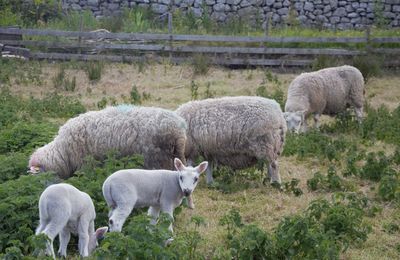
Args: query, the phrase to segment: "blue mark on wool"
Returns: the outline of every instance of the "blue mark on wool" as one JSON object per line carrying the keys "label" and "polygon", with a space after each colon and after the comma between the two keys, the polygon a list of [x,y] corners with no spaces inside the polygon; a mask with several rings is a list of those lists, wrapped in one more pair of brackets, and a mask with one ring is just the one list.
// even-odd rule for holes
{"label": "blue mark on wool", "polygon": [[116,107],[119,112],[127,112],[131,111],[134,107],[133,105],[127,104],[123,104],[116,106]]}

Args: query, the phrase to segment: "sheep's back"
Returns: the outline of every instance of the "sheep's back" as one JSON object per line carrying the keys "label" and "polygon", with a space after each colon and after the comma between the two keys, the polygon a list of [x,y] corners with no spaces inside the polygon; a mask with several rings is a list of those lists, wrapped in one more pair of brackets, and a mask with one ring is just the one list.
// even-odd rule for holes
{"label": "sheep's back", "polygon": [[263,142],[271,142],[272,132],[276,131],[281,127],[286,128],[286,124],[279,105],[274,101],[258,97],[225,97],[227,98],[212,99],[190,102],[183,105],[177,109],[177,113],[183,117],[187,122],[188,126],[188,139],[190,139],[192,148],[196,150],[195,155],[202,155],[206,158],[212,157],[218,162],[222,164],[231,166],[233,168],[242,168],[254,164],[256,160],[256,151],[259,146],[263,146]]}

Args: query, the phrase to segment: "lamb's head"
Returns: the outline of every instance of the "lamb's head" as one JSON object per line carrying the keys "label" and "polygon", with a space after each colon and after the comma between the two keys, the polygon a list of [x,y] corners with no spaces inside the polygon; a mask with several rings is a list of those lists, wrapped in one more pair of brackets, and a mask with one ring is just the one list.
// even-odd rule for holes
{"label": "lamb's head", "polygon": [[98,240],[103,238],[105,234],[108,230],[108,227],[102,227],[100,228],[99,228],[93,233],[89,235],[88,253],[91,254],[94,249],[98,246]]}
{"label": "lamb's head", "polygon": [[197,185],[199,178],[200,174],[206,170],[208,165],[208,164],[207,160],[201,163],[196,167],[190,167],[192,166],[185,167],[183,163],[178,158],[174,158],[174,163],[175,167],[179,173],[179,184],[181,188],[181,189],[185,196],[189,196],[194,190]]}
{"label": "lamb's head", "polygon": [[305,122],[305,112],[307,111],[297,111],[293,112],[285,112],[283,113],[287,124],[287,129],[296,133],[300,133]]}

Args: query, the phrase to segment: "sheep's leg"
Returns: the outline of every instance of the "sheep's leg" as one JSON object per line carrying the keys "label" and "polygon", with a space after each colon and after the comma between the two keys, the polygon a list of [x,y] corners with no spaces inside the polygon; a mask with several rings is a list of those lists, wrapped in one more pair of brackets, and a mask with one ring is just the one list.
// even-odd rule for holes
{"label": "sheep's leg", "polygon": [[64,228],[61,232],[59,236],[60,244],[58,252],[59,255],[63,257],[66,257],[67,253],[67,246],[69,242],[70,238],[70,233],[68,229],[66,228]]}
{"label": "sheep's leg", "polygon": [[173,213],[173,207],[171,205],[165,206],[165,205],[161,207],[161,211],[168,214],[171,218],[172,221],[169,227],[168,226],[168,230],[172,233],[173,233],[173,229],[172,224],[174,220]]}
{"label": "sheep's leg", "polygon": [[300,132],[304,133],[307,132],[308,128],[307,123],[307,118],[304,118],[303,123],[302,121],[302,125],[300,131]]}
{"label": "sheep's leg", "polygon": [[269,175],[271,179],[271,183],[273,183],[275,182],[280,184],[281,183],[281,179],[278,170],[278,162],[276,161],[274,161],[270,163],[268,167],[268,175]]}
{"label": "sheep's leg", "polygon": [[157,220],[159,216],[160,211],[160,207],[155,207],[151,206],[148,211],[148,215],[152,217],[151,222],[149,222],[153,225],[155,225],[157,222]]}
{"label": "sheep's leg", "polygon": [[356,116],[358,123],[360,123],[361,124],[363,116],[363,107],[359,107],[357,108],[356,106],[355,110]]}
{"label": "sheep's leg", "polygon": [[314,121],[314,124],[315,128],[319,129],[320,125],[320,120],[319,122],[320,116],[320,114],[319,113],[315,113],[313,117]]}
{"label": "sheep's leg", "polygon": [[79,251],[81,256],[83,257],[87,257],[89,254],[88,250],[89,240],[89,236],[88,232],[89,228],[89,223],[86,221],[80,221],[78,228],[79,242]]}
{"label": "sheep's leg", "polygon": [[212,162],[210,162],[207,168],[206,173],[206,181],[208,185],[212,184],[214,180],[213,181],[212,170],[213,165]]}

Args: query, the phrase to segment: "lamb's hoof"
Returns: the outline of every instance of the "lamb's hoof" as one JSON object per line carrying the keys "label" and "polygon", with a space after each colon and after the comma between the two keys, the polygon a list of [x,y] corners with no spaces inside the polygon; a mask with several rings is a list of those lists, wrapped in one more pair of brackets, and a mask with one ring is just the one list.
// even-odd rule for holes
{"label": "lamb's hoof", "polygon": [[170,245],[171,245],[174,240],[172,237],[168,239],[167,239],[164,244],[165,247],[169,246]]}
{"label": "lamb's hoof", "polygon": [[192,210],[195,208],[195,205],[191,202],[188,203],[188,208]]}

